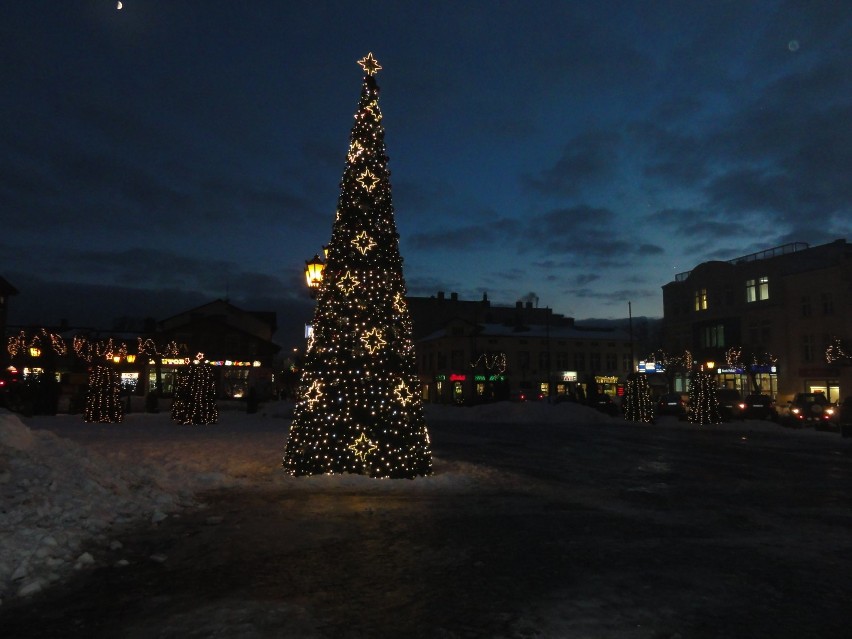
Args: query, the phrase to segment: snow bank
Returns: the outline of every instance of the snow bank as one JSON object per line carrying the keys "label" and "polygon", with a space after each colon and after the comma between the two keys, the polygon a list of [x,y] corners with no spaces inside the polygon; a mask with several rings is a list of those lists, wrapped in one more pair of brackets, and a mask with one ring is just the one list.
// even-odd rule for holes
{"label": "snow bank", "polygon": [[164,491],[144,473],[132,466],[118,465],[80,445],[49,432],[31,430],[15,415],[0,410],[0,554],[0,601],[12,595],[27,595],[35,593],[76,569],[93,562],[92,555],[80,551],[83,541],[94,540],[107,544],[109,528],[131,521],[163,518],[178,505],[179,495]]}

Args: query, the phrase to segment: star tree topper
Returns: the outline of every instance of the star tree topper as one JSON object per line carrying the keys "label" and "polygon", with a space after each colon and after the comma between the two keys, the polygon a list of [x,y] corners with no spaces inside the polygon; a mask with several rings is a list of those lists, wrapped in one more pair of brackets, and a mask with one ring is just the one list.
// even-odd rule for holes
{"label": "star tree topper", "polygon": [[374,76],[383,68],[373,56],[372,51],[366,56],[357,62],[368,76]]}

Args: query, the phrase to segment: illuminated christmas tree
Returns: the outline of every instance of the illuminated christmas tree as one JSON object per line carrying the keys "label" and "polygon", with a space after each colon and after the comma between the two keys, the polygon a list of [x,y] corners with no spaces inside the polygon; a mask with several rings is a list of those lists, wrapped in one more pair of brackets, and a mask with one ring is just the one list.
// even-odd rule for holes
{"label": "illuminated christmas tree", "polygon": [[641,373],[632,373],[627,377],[624,398],[622,403],[625,419],[631,421],[647,423],[654,423],[654,407],[651,394],[651,390],[646,375]]}
{"label": "illuminated christmas tree", "polygon": [[120,395],[121,384],[118,374],[112,367],[106,364],[94,363],[90,369],[88,389],[86,399],[86,404],[83,416],[84,422],[95,423],[122,423],[124,413]]}
{"label": "illuminated christmas tree", "polygon": [[704,371],[696,371],[691,374],[688,395],[689,406],[687,418],[690,422],[698,425],[717,424],[722,422],[716,390],[716,385],[712,375]]}
{"label": "illuminated christmas tree", "polygon": [[215,424],[218,420],[218,410],[216,404],[216,383],[212,367],[205,361],[203,355],[199,354],[189,368],[179,371],[171,413],[171,419],[177,423],[187,425],[191,424],[198,425]]}
{"label": "illuminated christmas tree", "polygon": [[359,62],[365,73],[350,141],[323,279],[319,289],[313,323],[313,333],[305,359],[298,397],[284,457],[284,468],[293,475],[356,473],[376,477],[409,478],[431,474],[431,449],[420,398],[411,327],[394,213],[377,84],[374,75],[382,68],[370,53]]}
{"label": "illuminated christmas tree", "polygon": [[73,347],[77,356],[89,363],[89,380],[83,417],[85,422],[108,423],[119,423],[123,421],[124,411],[120,396],[121,387],[120,378],[112,364],[127,358],[127,349],[126,344],[115,345],[112,340],[92,342],[87,337],[77,336],[73,340]]}

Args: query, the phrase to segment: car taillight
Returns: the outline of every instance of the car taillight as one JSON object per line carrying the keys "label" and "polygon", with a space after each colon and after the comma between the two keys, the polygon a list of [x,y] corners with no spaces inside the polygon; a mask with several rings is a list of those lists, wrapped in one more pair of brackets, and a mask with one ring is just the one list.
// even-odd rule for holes
{"label": "car taillight", "polygon": [[747,404],[743,403],[738,404],[738,405],[740,409],[745,409]]}

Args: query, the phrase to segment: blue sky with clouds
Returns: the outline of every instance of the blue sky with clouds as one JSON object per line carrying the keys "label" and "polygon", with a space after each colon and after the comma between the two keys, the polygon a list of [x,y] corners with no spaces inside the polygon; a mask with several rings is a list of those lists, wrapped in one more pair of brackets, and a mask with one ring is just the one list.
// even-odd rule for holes
{"label": "blue sky with clouds", "polygon": [[296,343],[313,307],[303,288],[303,263],[328,242],[362,73],[356,61],[371,50],[384,68],[378,75],[394,201],[409,294],[430,296],[440,290],[505,305],[534,294],[539,304],[578,318],[624,318],[630,301],[634,315],[662,315],[661,286],[704,260],[731,258],[794,241],[817,244],[852,235],[852,4],[832,1],[772,2],[326,2],[126,0],[118,11],[114,1],[29,1],[0,6],[0,273],[22,292],[12,300],[10,321],[108,324],[119,315],[164,317],[224,295],[245,309],[278,311],[282,344]]}

